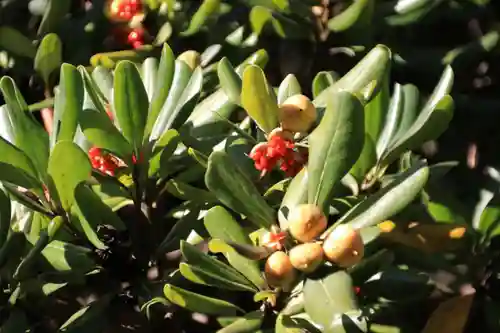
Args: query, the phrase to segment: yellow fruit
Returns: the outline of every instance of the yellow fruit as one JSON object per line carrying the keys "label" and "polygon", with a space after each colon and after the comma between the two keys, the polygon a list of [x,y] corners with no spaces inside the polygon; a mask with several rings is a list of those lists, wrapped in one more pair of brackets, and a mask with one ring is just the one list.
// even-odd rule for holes
{"label": "yellow fruit", "polygon": [[267,135],[268,142],[272,137],[277,136],[287,140],[293,140],[293,133],[289,131],[283,130],[283,129],[279,127],[274,129]]}
{"label": "yellow fruit", "polygon": [[323,249],[321,245],[317,243],[308,243],[302,244],[296,246],[290,250],[289,255],[292,266],[301,271],[308,273],[315,271],[322,263],[324,254]]}
{"label": "yellow fruit", "polygon": [[177,59],[182,61],[192,70],[199,66],[201,62],[201,58],[199,53],[195,51],[191,50],[187,51],[186,51],[179,55]]}
{"label": "yellow fruit", "polygon": [[304,243],[312,241],[314,239],[326,229],[327,223],[327,219],[319,207],[311,204],[301,204],[291,209],[288,216],[289,233],[297,240]]}
{"label": "yellow fruit", "polygon": [[364,254],[364,246],[363,241],[358,231],[347,225],[341,225],[336,228],[328,235],[323,244],[323,248],[325,256],[328,260],[343,268],[348,268],[358,263],[362,258]]}
{"label": "yellow fruit", "polygon": [[295,132],[307,132],[312,126],[316,120],[317,116],[317,112],[315,107],[307,96],[299,94],[290,97],[280,106],[279,115],[281,126],[284,130]]}
{"label": "yellow fruit", "polygon": [[285,290],[289,289],[294,280],[296,276],[296,272],[291,263],[289,256],[285,252],[281,251],[277,251],[270,255],[267,260],[265,266],[265,275],[268,282],[271,286],[277,287],[281,287]]}

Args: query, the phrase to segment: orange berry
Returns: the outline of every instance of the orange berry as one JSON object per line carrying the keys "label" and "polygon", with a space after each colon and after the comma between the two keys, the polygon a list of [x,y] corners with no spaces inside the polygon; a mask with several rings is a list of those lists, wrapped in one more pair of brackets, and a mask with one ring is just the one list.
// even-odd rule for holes
{"label": "orange berry", "polygon": [[319,207],[311,204],[301,204],[291,209],[291,210],[288,216],[289,228],[290,234],[297,240],[304,243],[309,242],[316,238],[321,233],[327,228],[327,219]]}
{"label": "orange berry", "polygon": [[354,229],[350,225],[342,224],[337,227],[328,235],[323,244],[323,248],[326,258],[331,262],[343,268],[348,268],[360,262],[364,254],[364,244],[359,231]]}

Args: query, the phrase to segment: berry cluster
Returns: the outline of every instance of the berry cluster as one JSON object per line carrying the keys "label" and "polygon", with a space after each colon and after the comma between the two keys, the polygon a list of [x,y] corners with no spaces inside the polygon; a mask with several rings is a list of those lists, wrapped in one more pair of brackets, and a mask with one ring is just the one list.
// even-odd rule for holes
{"label": "berry cluster", "polygon": [[307,160],[307,151],[298,148],[293,141],[293,140],[282,135],[270,135],[269,139],[267,143],[259,143],[253,148],[249,156],[254,160],[256,169],[262,172],[262,176],[269,172],[278,164],[280,165],[280,169],[285,172],[289,176],[295,176],[303,167]]}
{"label": "berry cluster", "polygon": [[116,170],[120,167],[120,163],[118,159],[112,155],[104,152],[100,148],[92,147],[88,152],[92,166],[95,169],[101,172],[110,176],[115,176]]}
{"label": "berry cluster", "polygon": [[144,45],[144,39],[145,33],[144,29],[140,28],[136,28],[132,30],[128,34],[127,38],[127,42],[135,49],[139,48]]}
{"label": "berry cluster", "polygon": [[141,0],[112,0],[110,7],[110,11],[112,16],[121,20],[129,21],[135,16],[142,12],[143,6]]}

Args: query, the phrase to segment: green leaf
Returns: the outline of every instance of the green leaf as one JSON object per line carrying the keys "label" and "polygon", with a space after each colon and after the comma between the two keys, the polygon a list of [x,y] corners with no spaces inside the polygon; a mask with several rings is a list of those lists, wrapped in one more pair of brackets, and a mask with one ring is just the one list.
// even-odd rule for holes
{"label": "green leaf", "polygon": [[131,61],[121,61],[117,66],[115,70],[114,85],[114,98],[113,102],[117,120],[120,128],[124,136],[133,147],[137,153],[142,145],[142,141],[144,133],[149,105],[148,98],[137,67]]}
{"label": "green leaf", "polygon": [[[222,240],[226,242],[232,242],[240,244],[253,245],[250,239],[243,228],[236,222],[228,211],[224,208],[220,206],[215,206],[208,210],[204,218],[204,223],[205,227],[212,238]],[[257,261],[251,260],[246,258],[234,251],[223,252],[229,263],[253,283],[257,286],[261,288],[265,287],[265,282],[262,277],[260,269]]]}
{"label": "green leaf", "polygon": [[13,80],[9,77],[5,76],[0,81],[0,87],[8,108],[10,119],[13,125],[14,133],[14,144],[25,153],[32,161],[36,169],[43,179],[47,168],[49,149],[48,133],[37,123],[33,116],[29,113],[27,105],[24,99]]}
{"label": "green leaf", "polygon": [[48,0],[48,3],[37,33],[39,36],[44,35],[49,32],[55,31],[68,12],[70,11],[71,4],[71,0]]}
{"label": "green leaf", "polygon": [[322,71],[317,73],[313,80],[312,86],[313,96],[315,98],[319,96],[321,92],[334,84],[339,79],[339,75],[332,71]]}
{"label": "green leaf", "polygon": [[243,317],[238,318],[233,322],[227,326],[217,331],[217,333],[253,333],[257,331],[261,326],[263,322],[264,318],[264,314],[260,311],[255,311],[247,314]]}
{"label": "green leaf", "polygon": [[372,5],[372,0],[356,0],[345,10],[328,21],[328,27],[331,31],[336,32],[341,32],[345,31],[349,29],[360,21],[365,11],[370,9]]}
{"label": "green leaf", "polygon": [[398,129],[400,123],[401,115],[404,109],[404,96],[402,86],[396,83],[394,87],[394,91],[389,105],[386,117],[384,126],[380,135],[378,139],[376,149],[378,157],[384,154],[391,141],[394,137]]}
{"label": "green leaf", "polygon": [[107,115],[107,114],[93,110],[87,109],[80,114],[79,121],[80,125],[85,136],[92,144],[100,148],[103,148],[128,161],[129,158],[133,152],[132,147],[119,131],[113,124]]}
{"label": "green leaf", "polygon": [[300,85],[296,77],[292,74],[288,74],[285,78],[281,83],[278,90],[278,94],[277,101],[280,106],[288,97],[302,93]]}
{"label": "green leaf", "polygon": [[15,55],[23,57],[34,58],[36,54],[36,48],[30,39],[17,30],[11,27],[7,26],[0,26],[0,48],[5,50]]}
{"label": "green leaf", "polygon": [[252,182],[247,176],[230,158],[226,152],[222,151],[217,151],[210,154],[207,170],[205,176],[205,181],[207,188],[215,194],[221,202],[228,206],[235,211],[244,215],[252,222],[259,227],[269,228],[274,222],[275,214],[272,208],[266,202]]}
{"label": "green leaf", "polygon": [[263,6],[253,6],[250,12],[250,18],[249,18],[253,33],[259,35],[268,27],[272,29],[279,37],[295,39],[300,38],[310,38],[312,34],[311,30],[306,28],[295,21],[277,12]]}
{"label": "green leaf", "polygon": [[343,270],[332,273],[325,277],[314,279],[310,278],[306,279],[303,288],[305,307],[306,312],[315,323],[321,326],[321,332],[338,332],[335,328],[337,321],[342,320],[342,314],[358,310],[355,297],[353,290],[352,278]]}
{"label": "green leaf", "polygon": [[150,105],[145,132],[145,138],[149,137],[154,124],[169,94],[173,81],[175,70],[175,57],[171,49],[168,44],[164,44],[163,47],[157,74],[157,80],[155,84],[155,90]]}
{"label": "green leaf", "polygon": [[59,90],[56,96],[54,108],[54,127],[51,139],[51,145],[53,148],[57,141],[73,141],[78,125],[78,116],[82,111],[84,95],[84,89],[82,77],[76,68],[69,64],[63,64],[61,68]]}
{"label": "green leaf", "polygon": [[60,332],[76,332],[91,331],[98,332],[102,330],[106,321],[105,318],[107,308],[110,306],[113,296],[111,295],[106,295],[93,302],[79,310],[72,315],[63,323],[59,329]]}
{"label": "green leaf", "polygon": [[113,81],[113,77],[110,71],[106,68],[100,66],[96,66],[92,72],[91,76],[95,83],[98,88],[96,92],[101,92],[106,102],[109,102],[112,98]]}
{"label": "green leaf", "polygon": [[179,267],[181,274],[188,280],[196,283],[228,290],[254,292],[255,289],[227,278],[222,275],[207,271],[197,266],[190,265],[185,263],[180,263]]}
{"label": "green leaf", "polygon": [[207,274],[228,281],[232,282],[234,286],[238,285],[239,290],[256,291],[257,289],[249,281],[233,268],[210,256],[202,252],[192,245],[182,240],[180,248],[182,253],[188,264],[202,270]]}
{"label": "green leaf", "polygon": [[242,80],[236,72],[226,57],[223,57],[219,62],[217,68],[217,73],[221,87],[224,92],[234,104],[241,104],[240,96],[241,98],[242,84]]}
{"label": "green leaf", "polygon": [[168,96],[152,129],[150,137],[150,141],[158,139],[165,131],[171,128],[176,128],[183,124],[189,116],[189,114],[197,101],[202,87],[203,77],[201,68],[199,66],[192,72],[186,63],[180,60],[175,60],[175,72],[171,88]]}
{"label": "green leaf", "polygon": [[207,191],[193,186],[178,180],[174,179],[170,179],[165,186],[166,191],[178,198],[182,200],[190,200],[201,204],[217,202],[217,198],[211,193]]}
{"label": "green leaf", "polygon": [[70,271],[79,274],[84,274],[94,270],[96,265],[91,258],[91,252],[89,249],[69,243],[54,240],[47,245],[42,252],[42,254],[52,267],[58,271]]}
{"label": "green leaf", "polygon": [[394,135],[394,139],[400,138],[410,129],[418,115],[419,109],[420,99],[419,101],[420,96],[419,91],[417,87],[411,84],[406,84],[402,87],[404,99],[404,103],[402,115],[398,129],[397,133]]}
{"label": "green leaf", "polygon": [[187,309],[191,311],[213,315],[234,315],[238,312],[244,312],[242,309],[228,302],[204,296],[179,288],[169,284],[164,285],[164,294],[169,301],[179,306]]}
{"label": "green leaf", "polygon": [[43,193],[41,184],[38,180],[38,175],[35,167],[32,162],[26,154],[0,136],[0,180],[4,181],[32,190],[37,190],[39,194]]}
{"label": "green leaf", "polygon": [[48,172],[55,186],[63,208],[67,211],[69,211],[75,199],[75,190],[78,184],[86,180],[90,177],[92,169],[90,162],[85,152],[80,149],[75,143],[68,141],[59,141],[54,147],[49,160]]}
{"label": "green leaf", "polygon": [[370,169],[375,165],[377,161],[376,148],[371,138],[368,134],[365,134],[365,138],[363,148],[361,153],[358,159],[349,172],[350,174],[354,176],[359,184],[363,181],[365,176]]}
{"label": "green leaf", "polygon": [[[86,68],[82,65],[78,66],[78,70],[80,73],[83,80],[85,91],[87,93],[87,97],[90,101],[84,101],[83,107],[88,109],[90,104],[91,108],[103,113],[107,111],[105,103],[107,103],[107,98],[101,90],[99,86],[96,82],[94,78],[90,76]],[[99,69],[95,69],[93,73],[94,74]],[[93,76],[99,78],[99,75]],[[114,111],[109,108],[109,111]],[[113,117],[115,117],[114,114],[113,112]]]}
{"label": "green leaf", "polygon": [[308,195],[308,170],[307,165],[293,178],[288,187],[282,200],[278,214],[278,218],[281,230],[286,230],[288,227],[288,222],[287,218],[289,210],[297,205],[307,203]]}
{"label": "green leaf", "polygon": [[384,127],[384,123],[386,120],[386,114],[388,111],[390,99],[389,72],[388,70],[386,74],[383,78],[383,82],[381,84],[381,88],[377,95],[365,106],[365,132],[370,136],[373,143],[376,143],[379,139],[380,133]]}
{"label": "green leaf", "polygon": [[396,214],[406,207],[410,203],[411,203],[424,187],[429,177],[429,168],[422,162],[415,165],[406,171],[398,175],[388,185],[355,206],[326,231],[325,234],[332,230],[337,225],[343,223],[348,223],[353,227],[357,229],[372,226],[385,220]]}
{"label": "green leaf", "polygon": [[309,137],[308,182],[308,202],[317,204],[326,211],[334,189],[337,184],[356,162],[362,150],[364,141],[364,128],[363,107],[357,98],[347,92],[340,92],[333,95],[328,103],[326,111],[320,123]]}
{"label": "green leaf", "polygon": [[[50,81],[50,75],[57,69],[61,66],[62,60],[62,44],[57,34],[51,33],[45,36],[42,40],[38,48],[34,62],[34,68],[37,73],[41,76],[46,86],[49,87]],[[65,0],[61,1],[64,2]]]}
{"label": "green leaf", "polygon": [[158,71],[158,60],[152,57],[148,57],[143,63],[141,67],[141,75],[142,79],[149,101],[151,101],[154,93],[156,89],[156,82],[158,81],[157,77]]}
{"label": "green leaf", "polygon": [[242,105],[249,115],[265,133],[271,132],[278,124],[278,107],[272,87],[267,82],[264,72],[260,67],[254,65],[250,65],[243,71],[242,88],[241,99]]}
{"label": "green leaf", "polygon": [[328,101],[333,93],[337,91],[345,90],[357,96],[362,97],[361,101],[363,105],[371,101],[377,94],[383,85],[386,74],[390,69],[391,60],[392,56],[390,51],[385,45],[377,45],[353,68],[333,85],[326,89],[317,96],[313,102],[316,107],[326,107]]}
{"label": "green leaf", "polygon": [[163,134],[158,141],[156,141],[152,152],[152,156],[149,162],[149,169],[148,173],[149,177],[155,176],[160,170],[162,166],[165,166],[177,148],[181,140],[178,132],[174,129],[170,129]]}
{"label": "green leaf", "polygon": [[189,36],[195,34],[201,30],[205,25],[208,19],[218,11],[220,4],[220,0],[204,0],[196,12],[191,19],[188,28],[184,31],[179,34],[182,36]]}

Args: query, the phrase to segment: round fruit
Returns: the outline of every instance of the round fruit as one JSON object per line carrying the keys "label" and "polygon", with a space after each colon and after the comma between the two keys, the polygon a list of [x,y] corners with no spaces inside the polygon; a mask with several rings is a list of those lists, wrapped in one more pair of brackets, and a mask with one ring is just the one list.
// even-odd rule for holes
{"label": "round fruit", "polygon": [[324,254],[323,249],[321,245],[317,243],[308,243],[304,244],[301,244],[295,247],[290,250],[289,255],[292,266],[301,271],[308,273],[315,271],[322,263]]}
{"label": "round fruit", "polygon": [[301,204],[291,209],[291,210],[288,216],[289,228],[290,234],[297,240],[304,243],[311,241],[326,229],[327,223],[327,219],[319,207],[311,204]]}
{"label": "round fruit", "polygon": [[279,116],[282,128],[289,131],[296,132],[307,132],[312,126],[316,120],[317,116],[317,112],[315,107],[307,96],[299,94],[290,97],[279,107]]}
{"label": "round fruit", "polygon": [[363,241],[358,231],[349,226],[344,224],[337,227],[328,235],[323,244],[323,248],[326,258],[333,263],[343,268],[348,268],[358,263],[362,258],[364,254],[364,246]]}
{"label": "round fruit", "polygon": [[182,61],[192,70],[199,66],[201,62],[201,58],[199,53],[195,51],[191,50],[187,51],[186,51],[179,55],[177,59]]}
{"label": "round fruit", "polygon": [[293,282],[296,276],[296,272],[293,267],[290,260],[289,256],[285,252],[281,251],[277,251],[270,255],[267,260],[265,266],[265,275],[268,282],[271,286],[277,287],[281,287],[284,289],[288,289]]}
{"label": "round fruit", "polygon": [[289,131],[283,130],[283,129],[279,127],[274,129],[268,134],[267,138],[269,142],[274,136],[277,136],[286,140],[290,140],[289,141],[293,140],[293,133]]}

